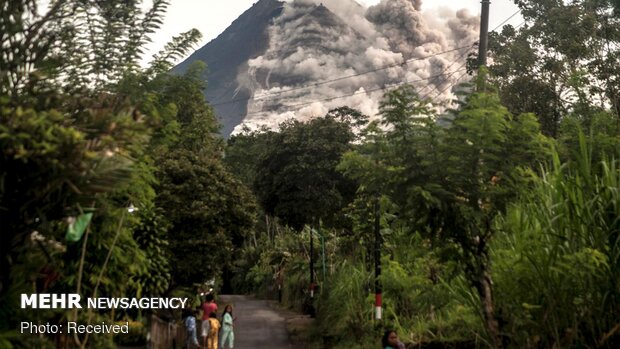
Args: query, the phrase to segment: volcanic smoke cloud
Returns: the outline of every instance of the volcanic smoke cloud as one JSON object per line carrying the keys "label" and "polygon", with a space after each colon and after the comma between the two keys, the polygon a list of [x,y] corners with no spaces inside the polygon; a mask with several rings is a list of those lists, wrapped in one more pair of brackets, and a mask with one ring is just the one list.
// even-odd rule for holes
{"label": "volcanic smoke cloud", "polygon": [[[383,0],[377,5],[366,8],[351,0],[293,0],[285,3],[283,12],[269,29],[270,45],[264,54],[248,62],[248,68],[237,76],[239,86],[252,90],[253,98],[248,105],[248,112],[243,124],[236,127],[235,133],[244,125],[253,130],[264,125],[272,128],[281,122],[291,118],[303,120],[325,115],[330,109],[346,105],[357,109],[370,116],[377,115],[379,103],[384,93],[382,88],[405,82],[411,83],[421,96],[444,102],[452,97],[451,87],[462,76],[466,57],[477,39],[478,18],[469,14],[467,10],[460,10],[455,13],[446,9],[422,13],[422,0]],[[469,47],[450,52],[442,53],[460,47]],[[329,100],[325,99],[349,95],[350,96]],[[324,83],[327,79],[336,81]],[[373,70],[377,72],[363,74]]]}

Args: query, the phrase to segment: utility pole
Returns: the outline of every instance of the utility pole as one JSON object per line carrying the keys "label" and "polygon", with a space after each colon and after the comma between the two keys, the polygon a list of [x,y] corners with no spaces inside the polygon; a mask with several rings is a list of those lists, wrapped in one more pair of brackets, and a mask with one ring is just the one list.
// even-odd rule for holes
{"label": "utility pole", "polygon": [[486,66],[487,62],[488,40],[489,13],[490,11],[490,0],[481,0],[482,7],[481,12],[480,33],[479,46],[478,63],[478,67]]}
{"label": "utility pole", "polygon": [[374,223],[375,245],[374,257],[375,261],[375,320],[381,320],[382,316],[382,286],[380,281],[381,269],[381,244],[380,223],[379,200],[379,196],[380,195],[376,194],[374,206]]}
{"label": "utility pole", "polygon": [[321,240],[322,260],[323,282],[322,280],[323,285],[325,285],[326,275],[326,267],[325,246],[325,239],[321,232],[321,221],[319,218],[318,225],[318,234]]}
{"label": "utility pole", "polygon": [[311,301],[314,297],[314,261],[313,254],[314,256],[313,237],[313,227],[311,227],[310,232],[310,295]]}

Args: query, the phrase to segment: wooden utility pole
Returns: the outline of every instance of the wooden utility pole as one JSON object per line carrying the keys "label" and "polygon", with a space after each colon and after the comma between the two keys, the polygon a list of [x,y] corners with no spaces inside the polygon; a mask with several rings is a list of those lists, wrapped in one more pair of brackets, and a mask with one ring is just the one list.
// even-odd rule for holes
{"label": "wooden utility pole", "polygon": [[480,33],[479,46],[478,63],[478,67],[486,66],[487,62],[488,40],[489,13],[490,11],[490,0],[481,0],[482,7],[481,12]]}

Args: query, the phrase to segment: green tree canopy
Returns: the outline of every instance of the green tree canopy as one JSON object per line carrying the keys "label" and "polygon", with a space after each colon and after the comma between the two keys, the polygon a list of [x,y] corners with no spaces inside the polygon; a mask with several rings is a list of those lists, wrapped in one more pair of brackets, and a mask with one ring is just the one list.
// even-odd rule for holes
{"label": "green tree canopy", "polygon": [[548,135],[558,136],[560,120],[571,112],[588,119],[601,110],[607,110],[618,118],[620,114],[620,69],[617,63],[620,58],[620,22],[617,8],[608,0],[594,0],[564,1],[546,0],[540,1],[516,0],[526,23],[520,28],[506,26],[501,33],[490,33],[490,54],[493,59],[490,69],[498,85],[502,101],[512,113],[533,112],[539,117],[543,132]]}
{"label": "green tree canopy", "polygon": [[305,123],[298,121],[289,121],[280,125],[280,131],[270,136],[266,151],[260,159],[254,185],[259,202],[267,213],[280,218],[287,224],[297,229],[306,224],[312,223],[313,219],[322,219],[329,224],[335,223],[336,213],[350,201],[354,192],[354,184],[335,169],[341,157],[350,147],[354,136],[349,123],[336,120],[332,115],[321,118],[317,118]]}

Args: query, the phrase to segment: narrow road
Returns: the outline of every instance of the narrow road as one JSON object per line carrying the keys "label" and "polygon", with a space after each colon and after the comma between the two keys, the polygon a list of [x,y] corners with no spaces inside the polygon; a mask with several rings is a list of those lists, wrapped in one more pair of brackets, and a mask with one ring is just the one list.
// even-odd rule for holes
{"label": "narrow road", "polygon": [[218,305],[218,311],[221,312],[226,304],[233,304],[233,313],[236,318],[234,331],[235,339],[234,349],[292,349],[286,329],[285,318],[269,307],[266,301],[258,300],[246,296],[232,295],[222,295],[216,301]]}

